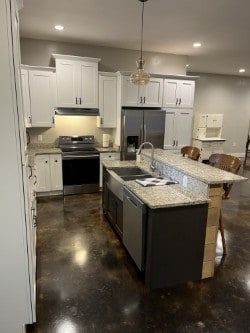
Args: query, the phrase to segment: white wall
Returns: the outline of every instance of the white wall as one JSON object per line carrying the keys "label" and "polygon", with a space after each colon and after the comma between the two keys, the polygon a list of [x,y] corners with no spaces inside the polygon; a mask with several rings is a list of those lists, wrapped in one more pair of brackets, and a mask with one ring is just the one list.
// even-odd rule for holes
{"label": "white wall", "polygon": [[[0,204],[0,253],[1,273],[0,296],[0,333],[19,333],[24,332],[24,324],[30,322],[31,309],[30,303],[27,249],[27,233],[25,217],[25,212],[24,193],[20,141],[17,97],[16,93],[19,87],[15,85],[12,45],[16,46],[15,31],[15,21],[13,24],[13,29],[11,32],[10,15],[10,9],[15,10],[15,4],[14,0],[0,0],[0,42],[1,48],[0,79],[0,103],[1,107],[0,118],[0,140],[1,162],[0,185],[1,183]],[[14,34],[13,41],[13,45],[10,37]]]}
{"label": "white wall", "polygon": [[194,113],[220,113],[224,114],[222,137],[227,139],[224,146],[226,154],[227,153],[243,154],[245,151],[245,147],[248,131],[250,115],[250,78],[244,77],[223,75],[209,74],[189,73],[189,74],[201,76],[196,83],[196,88],[194,106]]}
{"label": "white wall", "polygon": [[[101,58],[101,62],[99,64],[99,70],[112,72],[121,71],[132,71],[136,69],[136,61],[139,57],[139,51],[107,47],[70,43],[54,41],[48,41],[24,38],[21,38],[21,46],[22,64],[38,66],[54,66],[54,61],[51,57],[52,53],[81,56]],[[152,52],[144,52],[143,56],[146,62],[145,69],[149,72],[154,73],[186,75],[186,69],[187,57],[182,55],[167,54]]]}

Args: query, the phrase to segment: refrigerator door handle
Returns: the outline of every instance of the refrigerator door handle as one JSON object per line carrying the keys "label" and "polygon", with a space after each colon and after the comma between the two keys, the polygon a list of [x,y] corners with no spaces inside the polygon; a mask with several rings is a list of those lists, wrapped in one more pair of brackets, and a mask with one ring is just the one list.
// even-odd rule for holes
{"label": "refrigerator door handle", "polygon": [[140,140],[139,145],[141,145],[143,141],[143,125],[141,125],[140,128]]}
{"label": "refrigerator door handle", "polygon": [[147,141],[147,136],[146,129],[147,131],[146,124],[144,124],[144,125],[144,141]]}

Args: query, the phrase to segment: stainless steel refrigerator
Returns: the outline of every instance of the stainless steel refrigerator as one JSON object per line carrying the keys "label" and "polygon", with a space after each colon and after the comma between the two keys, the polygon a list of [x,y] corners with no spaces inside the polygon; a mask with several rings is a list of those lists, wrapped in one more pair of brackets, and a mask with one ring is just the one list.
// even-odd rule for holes
{"label": "stainless steel refrigerator", "polygon": [[165,120],[165,111],[160,109],[122,109],[121,114],[121,160],[134,160],[136,157],[136,149],[138,149],[141,143],[147,141],[151,142],[155,148],[163,148],[164,144]]}

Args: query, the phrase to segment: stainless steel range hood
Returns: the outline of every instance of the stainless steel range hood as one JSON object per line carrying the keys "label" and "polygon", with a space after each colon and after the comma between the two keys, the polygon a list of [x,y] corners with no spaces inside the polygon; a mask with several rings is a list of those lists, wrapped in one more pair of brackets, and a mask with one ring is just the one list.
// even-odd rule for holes
{"label": "stainless steel range hood", "polygon": [[99,109],[95,109],[77,108],[66,108],[62,107],[64,108],[57,108],[55,109],[55,113],[56,115],[73,116],[99,116]]}

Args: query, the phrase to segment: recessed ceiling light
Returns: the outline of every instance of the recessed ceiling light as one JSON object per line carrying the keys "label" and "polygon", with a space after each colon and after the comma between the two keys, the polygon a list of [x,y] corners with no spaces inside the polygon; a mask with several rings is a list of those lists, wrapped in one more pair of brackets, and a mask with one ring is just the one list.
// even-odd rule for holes
{"label": "recessed ceiling light", "polygon": [[57,30],[61,31],[65,29],[64,28],[62,25],[56,25],[54,28]]}
{"label": "recessed ceiling light", "polygon": [[239,69],[240,74],[241,73],[244,73],[245,71],[245,69]]}
{"label": "recessed ceiling light", "polygon": [[186,67],[189,67],[189,64],[186,64]]}
{"label": "recessed ceiling light", "polygon": [[195,42],[194,44],[193,42],[193,47],[196,48],[197,48],[201,47],[201,43],[199,42]]}

